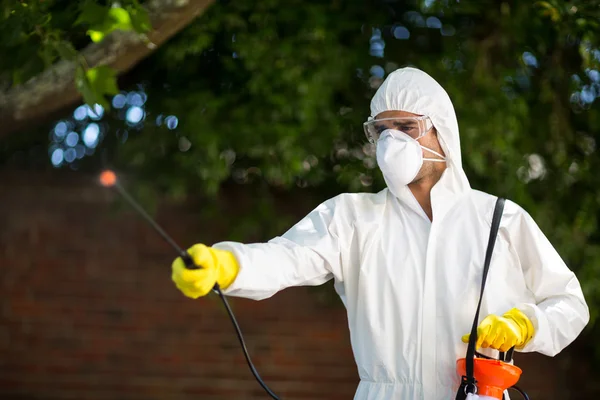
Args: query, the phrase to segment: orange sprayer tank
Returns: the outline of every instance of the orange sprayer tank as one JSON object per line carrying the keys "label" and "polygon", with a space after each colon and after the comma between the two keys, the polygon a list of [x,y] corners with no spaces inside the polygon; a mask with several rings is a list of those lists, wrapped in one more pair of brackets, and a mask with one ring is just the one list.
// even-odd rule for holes
{"label": "orange sprayer tank", "polygon": [[[482,396],[487,396],[496,399],[502,400],[503,392],[510,387],[516,384],[521,376],[522,370],[515,366],[499,360],[479,358],[474,358],[474,376],[477,382],[477,395]],[[466,374],[466,359],[462,358],[457,361],[457,370],[460,377]]]}

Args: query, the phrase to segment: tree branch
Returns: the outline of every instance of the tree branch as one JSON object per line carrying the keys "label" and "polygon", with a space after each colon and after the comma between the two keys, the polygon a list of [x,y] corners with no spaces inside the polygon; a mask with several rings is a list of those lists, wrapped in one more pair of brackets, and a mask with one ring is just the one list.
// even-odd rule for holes
{"label": "tree branch", "polygon": [[[112,67],[120,74],[127,72],[170,38],[188,25],[196,18],[201,15],[214,0],[153,0],[148,2],[147,7],[152,25],[152,31],[145,37],[133,31],[116,31],[108,35],[102,42],[91,44],[80,52],[90,67],[105,65]],[[45,121],[50,116],[79,101],[81,97],[74,84],[74,74],[77,64],[72,61],[61,60],[50,68],[23,84],[0,93],[0,137],[19,131]]]}

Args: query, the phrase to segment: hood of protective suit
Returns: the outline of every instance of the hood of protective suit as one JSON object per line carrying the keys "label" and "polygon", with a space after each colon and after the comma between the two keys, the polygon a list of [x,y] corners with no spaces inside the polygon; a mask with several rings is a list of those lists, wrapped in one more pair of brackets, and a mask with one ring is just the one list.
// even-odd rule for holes
{"label": "hood of protective suit", "polygon": [[[416,68],[408,67],[399,69],[389,74],[372,99],[370,106],[372,119],[384,111],[404,111],[429,117],[437,131],[441,146],[447,158],[447,168],[442,177],[432,191],[432,202],[435,195],[448,194],[459,195],[470,189],[468,180],[462,168],[459,131],[458,124],[453,104],[444,88],[428,74]],[[406,196],[406,193],[392,193],[401,199]]]}

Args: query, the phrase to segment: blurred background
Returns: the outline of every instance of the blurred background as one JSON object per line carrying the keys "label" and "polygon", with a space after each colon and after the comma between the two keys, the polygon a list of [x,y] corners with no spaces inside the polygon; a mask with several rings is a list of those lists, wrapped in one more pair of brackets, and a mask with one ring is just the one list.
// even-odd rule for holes
{"label": "blurred background", "polygon": [[[183,297],[171,283],[170,264],[176,255],[119,197],[98,184],[98,175],[105,167],[115,169],[122,183],[183,247],[225,240],[264,241],[281,234],[322,201],[342,192],[379,191],[385,186],[362,129],[371,97],[390,71],[402,66],[415,66],[429,73],[449,91],[459,118],[464,166],[474,188],[512,199],[530,212],[582,283],[593,317],[587,329],[570,347],[553,359],[537,354],[517,354],[516,362],[524,371],[520,384],[535,399],[590,399],[600,395],[598,314],[600,303],[600,236],[597,228],[600,209],[600,159],[597,153],[600,121],[600,1],[313,0],[120,0],[1,0],[0,11],[0,398],[9,400],[128,399],[267,399],[250,373],[225,310],[216,295],[194,301]],[[329,283],[317,288],[290,288],[265,301],[230,300],[256,365],[268,385],[284,399],[352,399],[358,380],[348,335],[345,311]]]}

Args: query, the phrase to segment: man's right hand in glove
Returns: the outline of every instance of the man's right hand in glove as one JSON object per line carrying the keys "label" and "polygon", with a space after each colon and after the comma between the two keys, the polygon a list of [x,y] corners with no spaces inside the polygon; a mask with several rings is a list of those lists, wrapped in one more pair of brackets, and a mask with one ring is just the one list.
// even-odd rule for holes
{"label": "man's right hand in glove", "polygon": [[217,282],[221,289],[225,289],[233,283],[239,271],[239,265],[234,255],[230,251],[216,249],[200,244],[196,244],[187,250],[196,265],[202,268],[190,270],[186,268],[184,261],[179,257],[175,259],[172,265],[172,279],[175,283],[177,287],[185,296],[196,299],[209,293]]}

